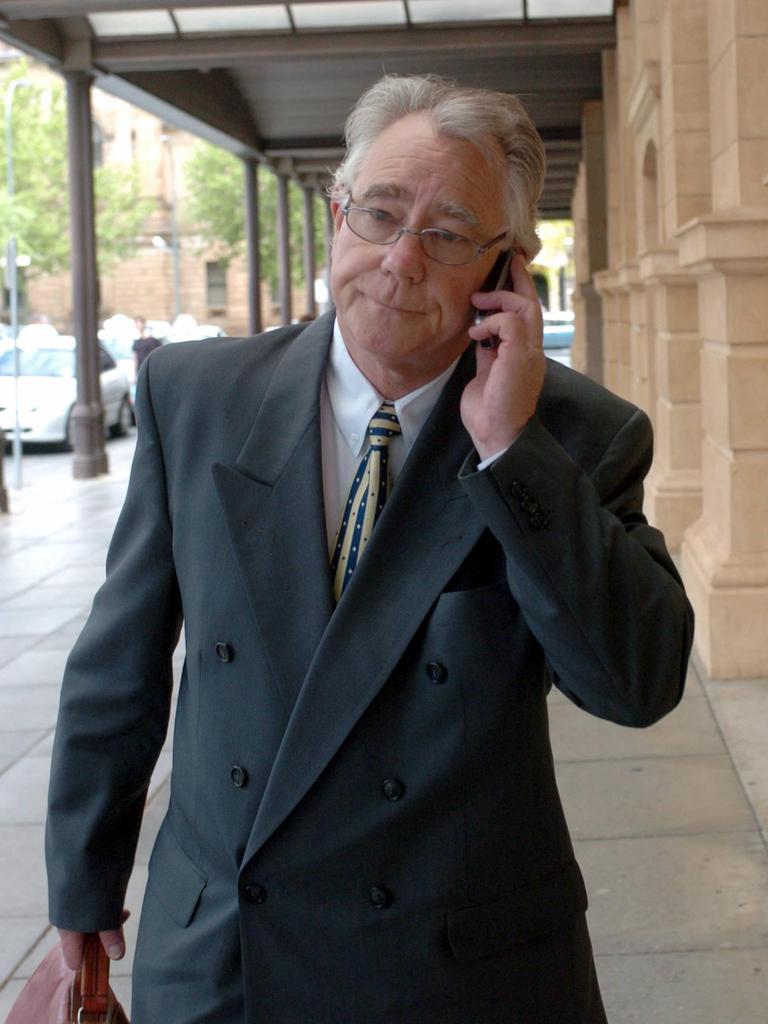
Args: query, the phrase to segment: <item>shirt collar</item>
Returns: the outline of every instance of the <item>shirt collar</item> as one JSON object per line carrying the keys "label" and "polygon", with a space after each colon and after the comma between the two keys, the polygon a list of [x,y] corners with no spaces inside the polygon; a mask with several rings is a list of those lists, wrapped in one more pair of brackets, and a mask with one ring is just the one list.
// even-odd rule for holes
{"label": "shirt collar", "polygon": [[[363,449],[369,422],[384,400],[357,366],[348,351],[336,318],[326,371],[326,385],[331,408],[338,427],[354,454],[359,455]],[[432,410],[444,386],[458,363],[458,358],[437,377],[392,403],[399,420],[406,449],[410,449]]]}

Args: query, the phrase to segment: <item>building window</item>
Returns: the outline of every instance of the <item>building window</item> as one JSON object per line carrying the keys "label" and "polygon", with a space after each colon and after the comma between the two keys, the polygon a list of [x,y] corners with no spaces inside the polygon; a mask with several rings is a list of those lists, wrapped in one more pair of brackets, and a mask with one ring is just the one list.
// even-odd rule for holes
{"label": "building window", "polygon": [[206,299],[209,309],[225,310],[227,303],[227,268],[225,263],[218,261],[206,262]]}

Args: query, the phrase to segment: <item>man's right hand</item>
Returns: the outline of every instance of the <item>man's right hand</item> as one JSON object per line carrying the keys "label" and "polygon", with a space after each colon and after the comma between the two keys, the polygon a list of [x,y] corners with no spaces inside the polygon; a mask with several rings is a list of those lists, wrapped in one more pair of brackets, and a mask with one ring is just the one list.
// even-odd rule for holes
{"label": "man's right hand", "polygon": [[[69,968],[73,970],[79,969],[82,961],[83,951],[86,934],[81,932],[72,931],[58,928],[64,960]],[[120,960],[125,954],[125,942],[123,928],[117,929],[98,932],[102,945],[111,960]],[[129,911],[123,911],[123,923],[129,916]]]}

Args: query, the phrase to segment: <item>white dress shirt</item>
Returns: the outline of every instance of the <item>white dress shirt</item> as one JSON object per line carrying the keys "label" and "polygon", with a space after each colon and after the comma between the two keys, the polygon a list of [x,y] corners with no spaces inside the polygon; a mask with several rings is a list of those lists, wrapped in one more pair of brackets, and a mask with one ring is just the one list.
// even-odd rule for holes
{"label": "white dress shirt", "polygon": [[[344,343],[337,319],[335,326],[321,396],[321,443],[324,499],[329,558],[333,551],[339,524],[356,468],[368,445],[367,430],[369,422],[385,400],[355,364]],[[458,358],[435,379],[393,402],[402,433],[391,441],[389,452],[389,464],[394,482],[403,466],[412,446],[433,408],[444,386],[458,362]]]}

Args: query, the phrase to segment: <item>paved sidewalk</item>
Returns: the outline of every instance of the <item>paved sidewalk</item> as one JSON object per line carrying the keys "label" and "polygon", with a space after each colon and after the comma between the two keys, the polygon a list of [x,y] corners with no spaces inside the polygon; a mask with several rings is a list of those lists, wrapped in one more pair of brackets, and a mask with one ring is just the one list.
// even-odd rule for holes
{"label": "paved sidewalk", "polygon": [[[584,715],[556,693],[551,700],[551,724],[561,790],[591,899],[589,917],[610,1024],[766,1024],[768,1009],[768,680],[725,683],[701,678],[692,666],[686,696],[679,710],[648,731],[629,730]],[[47,923],[42,844],[46,785],[59,682],[65,658],[85,619],[94,590],[102,580],[106,548],[125,489],[134,439],[109,442],[110,475],[94,481],[73,482],[68,457],[47,455],[24,458],[28,486],[20,493],[10,492],[12,515],[0,518],[0,966],[0,1022],[29,973],[55,939]],[[166,748],[156,769],[127,903],[134,915],[127,927],[129,947],[133,944],[149,852],[167,801],[170,754]],[[113,969],[114,987],[129,1004],[130,955]]]}

